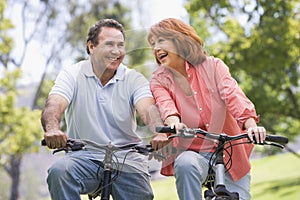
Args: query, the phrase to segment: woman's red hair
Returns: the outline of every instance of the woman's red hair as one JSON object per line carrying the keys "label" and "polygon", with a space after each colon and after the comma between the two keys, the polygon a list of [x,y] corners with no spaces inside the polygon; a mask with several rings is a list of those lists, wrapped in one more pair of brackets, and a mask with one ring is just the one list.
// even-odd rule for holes
{"label": "woman's red hair", "polygon": [[206,58],[206,54],[203,48],[203,42],[194,29],[189,25],[178,19],[172,18],[167,18],[151,26],[149,35],[148,36],[148,42],[150,43],[151,38],[154,36],[159,36],[164,37],[173,41],[175,45],[180,56],[182,57],[194,66],[199,64],[203,62]]}

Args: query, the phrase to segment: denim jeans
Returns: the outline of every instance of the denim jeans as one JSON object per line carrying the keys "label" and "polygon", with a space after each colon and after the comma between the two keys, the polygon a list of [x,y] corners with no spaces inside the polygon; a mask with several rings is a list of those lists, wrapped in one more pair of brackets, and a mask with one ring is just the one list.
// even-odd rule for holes
{"label": "denim jeans", "polygon": [[[67,155],[62,158],[55,163],[49,168],[48,173],[47,181],[50,194],[53,200],[80,200],[80,194],[88,194],[94,192],[98,188],[103,170],[103,166],[99,168],[99,164],[89,159],[82,157],[75,156],[71,156],[67,154]],[[148,174],[143,173],[139,173],[135,170],[136,173],[132,173],[127,171],[122,171],[117,179],[113,182],[112,187],[112,195],[113,199],[120,200],[153,200],[153,194],[150,183],[150,178]]]}
{"label": "denim jeans", "polygon": [[[180,200],[202,200],[202,183],[205,181],[208,174],[209,164],[209,159],[212,154],[210,153],[198,153],[191,151],[184,151],[176,158],[174,166],[174,172],[176,180],[176,186],[178,195]],[[250,172],[242,178],[236,182],[233,181],[229,173],[226,173],[225,180],[226,188],[230,191],[238,192],[241,200],[251,200],[250,189]]]}

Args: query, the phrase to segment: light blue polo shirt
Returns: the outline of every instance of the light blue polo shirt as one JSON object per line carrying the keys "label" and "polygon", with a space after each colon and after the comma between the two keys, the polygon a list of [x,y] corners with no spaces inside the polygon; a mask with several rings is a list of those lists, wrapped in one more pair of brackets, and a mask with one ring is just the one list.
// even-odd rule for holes
{"label": "light blue polo shirt", "polygon": [[[63,68],[58,75],[50,94],[60,94],[68,100],[69,105],[65,113],[65,117],[67,125],[67,133],[70,138],[78,138],[91,140],[100,144],[107,144],[110,142],[114,145],[122,145],[142,143],[142,138],[136,133],[136,114],[134,105],[142,98],[147,97],[152,97],[148,81],[143,75],[132,69],[127,68],[125,65],[121,64],[118,68],[114,77],[104,86],[94,74],[90,60],[85,60],[70,66]],[[128,164],[137,167],[144,164],[146,157],[143,155],[127,155]],[[82,154],[85,154],[92,159],[103,160],[103,153],[90,151],[86,152],[82,151]],[[125,153],[119,152],[119,156],[123,157]]]}

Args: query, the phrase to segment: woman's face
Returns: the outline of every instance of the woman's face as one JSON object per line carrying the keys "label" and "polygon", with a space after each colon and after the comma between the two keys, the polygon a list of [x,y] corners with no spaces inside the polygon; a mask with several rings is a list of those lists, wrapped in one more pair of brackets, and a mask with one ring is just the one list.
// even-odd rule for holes
{"label": "woman's face", "polygon": [[178,53],[177,49],[173,41],[170,39],[165,38],[161,36],[153,36],[149,41],[154,55],[157,60],[164,66],[169,67],[176,69],[178,66],[179,61],[183,61],[182,57],[179,56]]}

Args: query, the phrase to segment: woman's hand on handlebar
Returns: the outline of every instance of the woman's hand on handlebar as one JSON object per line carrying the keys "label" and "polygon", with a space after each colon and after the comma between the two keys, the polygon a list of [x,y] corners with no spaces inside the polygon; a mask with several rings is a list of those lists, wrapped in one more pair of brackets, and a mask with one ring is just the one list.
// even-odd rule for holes
{"label": "woman's hand on handlebar", "polygon": [[176,129],[176,132],[178,132],[178,130],[185,128],[189,128],[183,123],[177,122],[179,123],[171,123],[170,126],[171,129]]}
{"label": "woman's hand on handlebar", "polygon": [[[254,139],[258,143],[263,144],[266,137],[266,131],[264,127],[260,126],[255,126],[253,127],[249,127],[247,130],[248,136],[249,138],[253,143]],[[253,138],[253,134],[254,136],[255,138]]]}
{"label": "woman's hand on handlebar", "polygon": [[[244,125],[244,126],[247,130],[247,133],[249,138],[253,143],[254,139],[255,139],[256,142],[259,143],[263,144],[266,137],[266,129],[262,126],[258,126],[253,118],[248,118],[250,119],[247,119]],[[253,138],[253,134],[254,136],[255,138]]]}
{"label": "woman's hand on handlebar", "polygon": [[65,148],[66,146],[67,141],[67,137],[65,133],[60,130],[53,130],[55,129],[47,131],[44,134],[44,138],[48,147],[48,148],[53,149]]}
{"label": "woman's hand on handlebar", "polygon": [[165,123],[168,127],[169,125],[171,129],[174,129],[175,127],[177,133],[179,129],[187,128],[187,126],[183,123],[180,122],[180,118],[178,116],[174,115],[172,116],[170,116],[165,119]]}

